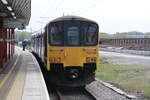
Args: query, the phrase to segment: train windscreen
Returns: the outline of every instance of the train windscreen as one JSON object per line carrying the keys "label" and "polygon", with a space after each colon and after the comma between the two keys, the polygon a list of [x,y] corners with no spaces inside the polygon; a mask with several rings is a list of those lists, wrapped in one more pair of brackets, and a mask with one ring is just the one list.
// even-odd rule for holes
{"label": "train windscreen", "polygon": [[83,37],[83,41],[84,39],[83,44],[87,46],[92,45],[96,45],[98,41],[98,28],[97,24],[90,23],[86,22],[83,22],[81,28],[82,26],[81,30],[82,28]]}
{"label": "train windscreen", "polygon": [[49,43],[53,45],[63,45],[63,24],[61,23],[56,23],[52,25],[51,26],[49,32],[50,33],[49,36]]}
{"label": "train windscreen", "polygon": [[49,44],[55,46],[92,46],[97,45],[98,41],[98,28],[97,24],[88,22],[71,21],[66,21],[64,22],[59,22],[53,23],[49,25]]}

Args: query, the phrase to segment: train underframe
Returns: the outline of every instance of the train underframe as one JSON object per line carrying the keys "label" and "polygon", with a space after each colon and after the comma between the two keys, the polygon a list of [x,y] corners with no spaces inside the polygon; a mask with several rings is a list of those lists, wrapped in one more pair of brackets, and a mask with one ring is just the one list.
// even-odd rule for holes
{"label": "train underframe", "polygon": [[94,63],[87,63],[83,65],[85,66],[84,67],[76,66],[72,66],[64,67],[63,64],[51,64],[51,70],[49,71],[47,71],[48,77],[50,79],[48,79],[52,84],[60,86],[67,86],[74,87],[85,86],[85,85],[90,83],[95,80],[95,76],[96,64]]}
{"label": "train underframe", "polygon": [[64,68],[63,63],[59,64],[54,63],[50,65],[51,67],[49,72],[46,68],[46,65],[44,68],[44,64],[41,59],[36,53],[32,52],[35,57],[36,57],[38,61],[41,66],[41,69],[45,78],[45,80],[49,83],[47,84],[51,84],[59,86],[76,87],[83,87],[88,84],[89,84],[95,80],[95,73],[96,67],[96,63],[85,63],[83,67],[81,66],[69,66],[65,67]]}

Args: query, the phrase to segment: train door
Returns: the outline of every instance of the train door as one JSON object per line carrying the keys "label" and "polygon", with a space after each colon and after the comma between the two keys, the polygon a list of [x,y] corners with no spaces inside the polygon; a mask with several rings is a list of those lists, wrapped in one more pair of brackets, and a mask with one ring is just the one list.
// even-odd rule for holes
{"label": "train door", "polygon": [[41,54],[42,62],[44,62],[44,36],[42,32],[41,41]]}
{"label": "train door", "polygon": [[65,22],[65,44],[66,46],[64,54],[65,56],[65,62],[66,66],[81,66],[82,58],[81,60],[82,55],[80,54],[82,54],[81,47],[81,41],[80,26],[80,22],[76,21],[78,22],[67,21],[69,22]]}
{"label": "train door", "polygon": [[45,27],[44,38],[44,62],[47,67],[47,26]]}

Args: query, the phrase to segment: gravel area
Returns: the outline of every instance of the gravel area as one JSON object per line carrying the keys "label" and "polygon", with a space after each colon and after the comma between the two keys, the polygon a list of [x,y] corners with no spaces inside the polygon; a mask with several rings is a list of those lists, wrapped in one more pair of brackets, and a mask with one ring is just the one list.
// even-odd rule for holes
{"label": "gravel area", "polygon": [[110,61],[107,61],[113,64],[119,64],[134,65],[138,66],[149,67],[150,69],[150,57],[146,56],[142,56],[127,54],[123,54],[119,53],[111,52],[100,51],[100,55],[103,56],[110,57],[110,59],[107,59]]}

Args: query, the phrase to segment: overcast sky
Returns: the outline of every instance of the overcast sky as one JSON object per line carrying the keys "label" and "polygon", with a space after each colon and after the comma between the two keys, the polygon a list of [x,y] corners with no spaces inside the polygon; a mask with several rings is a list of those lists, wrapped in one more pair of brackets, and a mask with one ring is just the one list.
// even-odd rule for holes
{"label": "overcast sky", "polygon": [[32,14],[29,26],[26,29],[31,31],[31,27],[32,27],[32,31],[39,30],[41,27],[42,29],[47,22],[57,17],[59,17],[63,15],[73,15],[80,16],[94,20],[99,23],[100,28],[100,32],[114,33],[118,32],[137,31],[146,32],[150,32],[150,0],[32,0]]}

